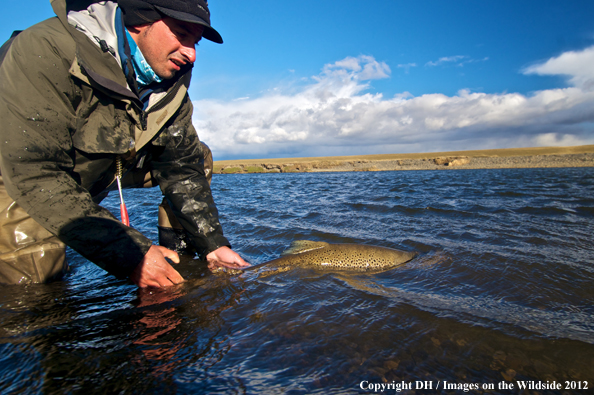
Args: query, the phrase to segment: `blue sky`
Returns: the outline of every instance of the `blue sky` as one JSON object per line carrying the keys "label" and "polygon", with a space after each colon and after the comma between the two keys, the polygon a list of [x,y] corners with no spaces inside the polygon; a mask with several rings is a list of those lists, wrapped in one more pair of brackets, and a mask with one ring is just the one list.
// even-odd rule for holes
{"label": "blue sky", "polygon": [[[394,1],[306,0],[294,2],[280,1],[211,0],[212,23],[225,39],[223,46],[204,41],[200,43],[190,94],[195,106],[194,122],[201,138],[210,145],[217,159],[374,154],[557,145],[594,144],[594,1]],[[7,0],[0,21],[0,37],[8,37],[12,30],[24,28],[53,14],[48,0]]]}

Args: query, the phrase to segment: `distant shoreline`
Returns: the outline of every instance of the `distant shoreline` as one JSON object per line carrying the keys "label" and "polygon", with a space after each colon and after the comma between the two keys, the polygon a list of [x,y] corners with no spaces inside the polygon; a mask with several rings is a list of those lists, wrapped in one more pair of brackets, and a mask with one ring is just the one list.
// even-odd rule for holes
{"label": "distant shoreline", "polygon": [[594,145],[565,147],[540,147],[460,151],[406,154],[390,154],[300,158],[257,159],[214,161],[214,174],[271,173],[320,172],[365,171],[424,170],[525,168],[576,167],[594,167]]}

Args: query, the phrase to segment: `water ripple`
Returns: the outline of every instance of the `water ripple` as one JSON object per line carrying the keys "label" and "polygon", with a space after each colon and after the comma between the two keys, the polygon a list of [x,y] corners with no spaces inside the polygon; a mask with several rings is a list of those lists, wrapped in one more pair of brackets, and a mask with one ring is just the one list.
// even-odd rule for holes
{"label": "water ripple", "polygon": [[[526,380],[593,380],[594,307],[594,169],[530,169],[291,174],[214,175],[213,192],[225,231],[235,250],[254,264],[277,258],[293,240],[306,239],[338,243],[359,243],[418,251],[417,259],[383,273],[348,273],[299,268],[263,277],[253,270],[236,276],[212,276],[204,263],[186,256],[177,268],[188,281],[182,285],[162,290],[139,290],[125,281],[115,279],[72,251],[67,252],[72,269],[63,282],[25,287],[5,287],[0,298],[0,390],[4,393],[104,393],[356,393],[362,380],[373,382],[430,381],[497,383],[508,378]],[[156,215],[161,196],[159,189],[125,191],[133,226],[156,242]],[[109,196],[102,204],[116,214],[120,206],[116,196]]]}

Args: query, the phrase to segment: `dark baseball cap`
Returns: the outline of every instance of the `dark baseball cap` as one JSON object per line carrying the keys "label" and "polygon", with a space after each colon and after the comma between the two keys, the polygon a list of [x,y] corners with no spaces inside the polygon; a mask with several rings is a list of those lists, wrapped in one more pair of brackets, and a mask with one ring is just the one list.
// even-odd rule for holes
{"label": "dark baseball cap", "polygon": [[204,27],[203,37],[216,43],[223,43],[222,37],[210,24],[210,10],[209,12],[207,1],[203,0],[117,0],[124,13],[124,22],[127,26],[140,24],[154,21],[160,19],[156,13],[164,15],[181,21],[198,24]]}

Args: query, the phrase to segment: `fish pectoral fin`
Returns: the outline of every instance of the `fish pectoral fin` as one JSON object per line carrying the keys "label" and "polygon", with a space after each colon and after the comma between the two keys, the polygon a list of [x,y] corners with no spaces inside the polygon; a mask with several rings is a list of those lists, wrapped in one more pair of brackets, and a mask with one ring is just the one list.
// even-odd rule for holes
{"label": "fish pectoral fin", "polygon": [[309,251],[327,247],[329,244],[325,242],[312,241],[308,240],[299,240],[297,241],[293,241],[287,250],[284,251],[281,255],[285,256],[286,255],[293,255],[303,253]]}

